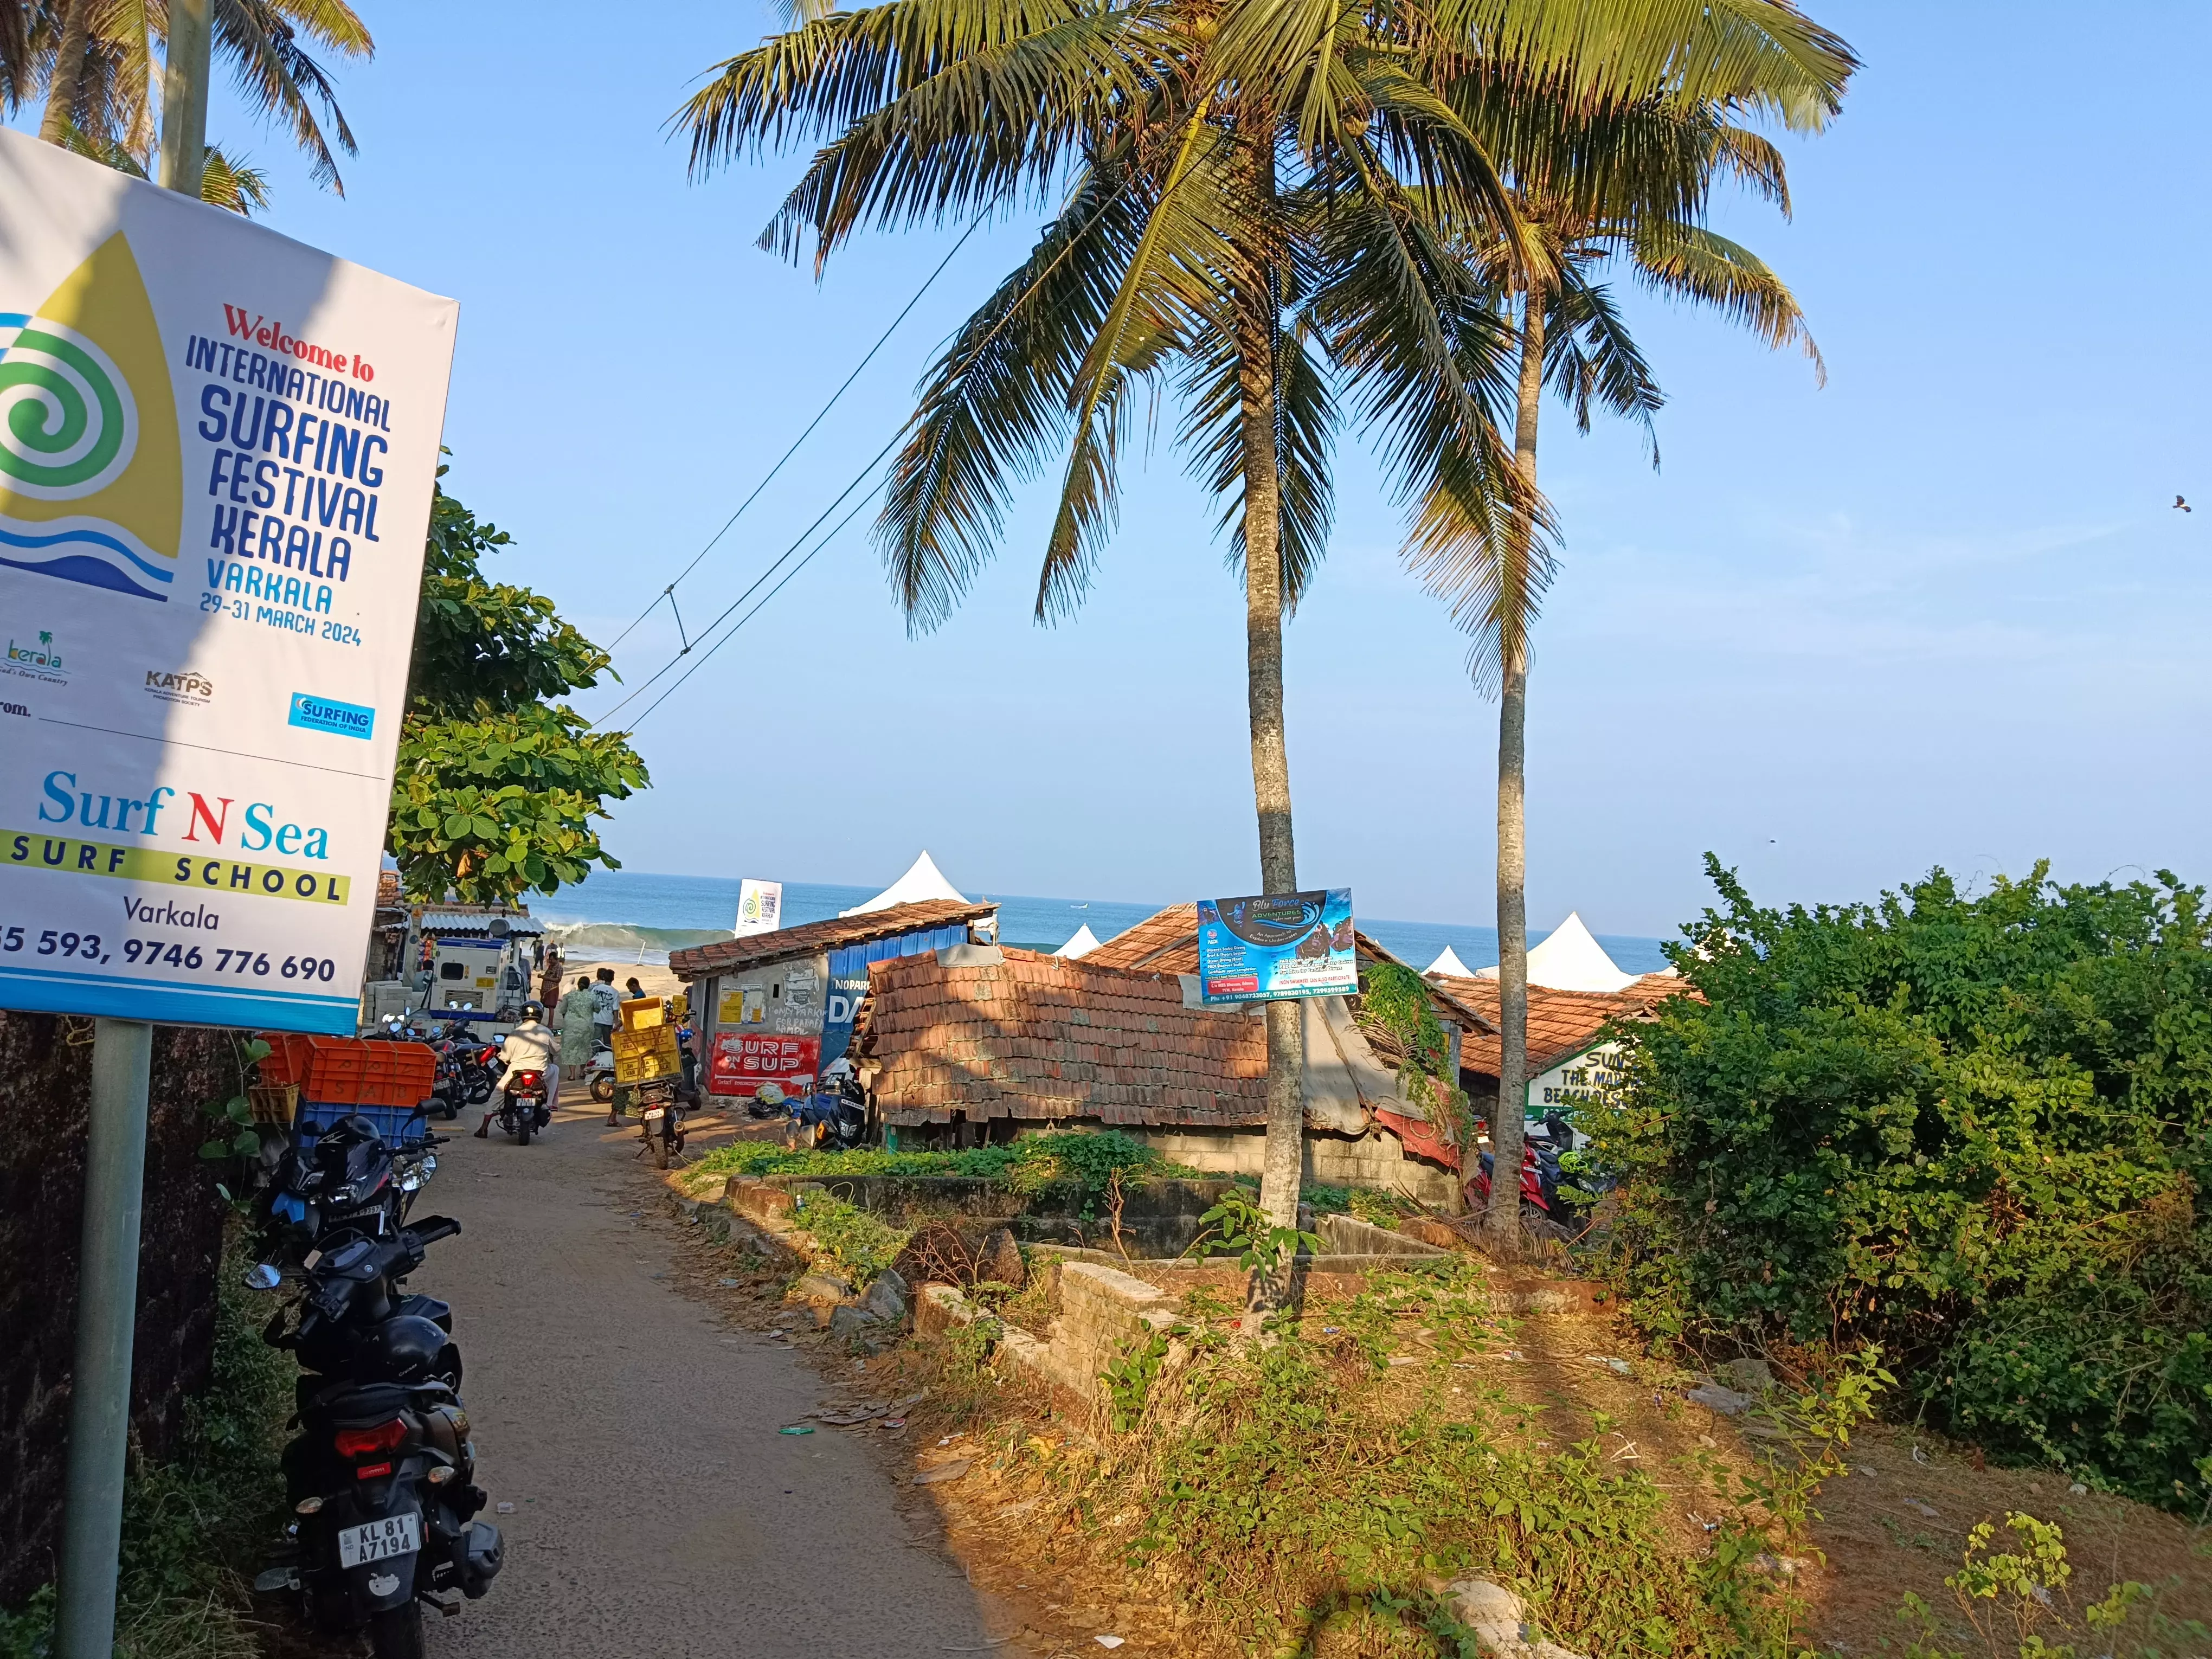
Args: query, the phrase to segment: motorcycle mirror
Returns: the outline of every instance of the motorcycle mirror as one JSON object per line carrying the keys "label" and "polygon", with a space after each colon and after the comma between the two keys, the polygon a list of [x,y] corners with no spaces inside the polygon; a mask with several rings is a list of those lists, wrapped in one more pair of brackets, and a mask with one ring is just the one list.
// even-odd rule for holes
{"label": "motorcycle mirror", "polygon": [[280,1270],[272,1264],[263,1263],[254,1266],[245,1276],[245,1283],[248,1289],[265,1291],[277,1289],[283,1282]]}

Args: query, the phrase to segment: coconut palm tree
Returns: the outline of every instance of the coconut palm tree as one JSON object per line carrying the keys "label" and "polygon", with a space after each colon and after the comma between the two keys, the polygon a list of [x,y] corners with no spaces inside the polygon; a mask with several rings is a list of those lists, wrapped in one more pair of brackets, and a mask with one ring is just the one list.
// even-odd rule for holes
{"label": "coconut palm tree", "polygon": [[[158,85],[167,33],[167,0],[52,0],[29,35],[31,56],[43,71],[47,92],[40,137],[95,157],[129,156],[143,173],[158,142]],[[310,48],[320,48],[346,58],[373,55],[374,39],[346,0],[213,0],[213,50],[234,69],[234,82],[254,113],[283,121],[311,161],[313,178],[342,194],[336,151],[355,154],[356,143],[338,105],[329,74]]]}
{"label": "coconut palm tree", "polygon": [[[1473,255],[1486,270],[1503,315],[1518,314],[1513,451],[1522,502],[1537,499],[1537,432],[1544,391],[1548,382],[1587,433],[1593,403],[1644,424],[1657,465],[1652,418],[1662,397],[1598,273],[1617,264],[1638,284],[1667,297],[1717,307],[1771,346],[1801,345],[1823,382],[1826,372],[1794,295],[1762,260],[1701,222],[1717,178],[1732,177],[1789,213],[1785,162],[1771,142],[1729,119],[1735,100],[1703,106],[1654,102],[1635,114],[1645,155],[1672,155],[1680,188],[1627,204],[1589,198],[1573,203],[1534,176],[1517,182],[1516,204],[1530,236],[1543,244],[1547,258],[1532,262],[1496,241]],[[1479,638],[1472,662],[1479,687],[1497,691],[1500,701],[1496,845],[1501,1044],[1498,1103],[1491,1127],[1495,1165],[1485,1224],[1494,1247],[1510,1247],[1520,1231],[1518,1181],[1528,1077],[1525,826],[1525,740],[1529,629],[1553,568],[1536,520],[1517,507],[1502,549],[1491,544],[1487,523],[1454,524],[1449,510],[1425,525],[1410,550],[1413,564]],[[1800,109],[1798,124],[1815,127],[1833,112],[1851,65],[1841,64],[1831,99]]]}
{"label": "coconut palm tree", "polygon": [[[1179,402],[1178,447],[1219,500],[1245,586],[1248,709],[1262,890],[1297,887],[1282,698],[1281,625],[1322,557],[1332,511],[1332,443],[1346,416],[1370,435],[1416,522],[1447,513],[1460,535],[1499,548],[1516,523],[1540,536],[1542,505],[1519,481],[1497,428],[1512,393],[1512,331],[1462,248],[1498,243],[1536,260],[1505,181],[1518,170],[1563,176],[1601,164],[1628,180],[1639,160],[1592,149],[1614,106],[1652,96],[1727,96],[1753,69],[1803,96],[1824,77],[1830,39],[1783,0],[1396,0],[1383,5],[1274,0],[894,0],[816,19],[720,65],[677,118],[699,171],[772,145],[823,144],[762,242],[821,262],[856,230],[1048,205],[1042,234],[931,368],[892,473],[878,535],[893,588],[915,629],[940,623],[996,550],[1012,483],[1048,465],[1060,473],[1059,505],[1044,547],[1034,613],[1048,623],[1078,605],[1115,524],[1121,455],[1143,410],[1164,394]],[[1262,1206],[1279,1224],[1295,1216],[1303,1144],[1297,1013],[1279,1003],[1268,1007],[1269,1097]]]}

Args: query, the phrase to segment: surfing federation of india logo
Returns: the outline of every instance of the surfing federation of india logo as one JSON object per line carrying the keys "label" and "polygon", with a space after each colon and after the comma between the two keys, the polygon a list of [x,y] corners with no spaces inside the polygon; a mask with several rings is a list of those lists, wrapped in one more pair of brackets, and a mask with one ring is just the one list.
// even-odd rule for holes
{"label": "surfing federation of india logo", "polygon": [[0,565],[162,601],[173,583],[180,532],[181,464],[173,396],[150,302],[129,244],[118,231],[29,313],[0,312]]}

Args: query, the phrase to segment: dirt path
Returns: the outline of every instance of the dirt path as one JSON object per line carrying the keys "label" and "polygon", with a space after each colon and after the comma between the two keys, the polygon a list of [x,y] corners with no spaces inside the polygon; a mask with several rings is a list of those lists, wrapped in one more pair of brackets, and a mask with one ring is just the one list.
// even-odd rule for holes
{"label": "dirt path", "polygon": [[727,1328],[673,1287],[667,1235],[644,1219],[659,1189],[646,1164],[633,1158],[634,1131],[611,1132],[586,1103],[565,1108],[548,1138],[519,1148],[496,1131],[488,1142],[465,1138],[475,1113],[457,1124],[422,1209],[459,1218],[465,1236],[436,1248],[414,1286],[450,1300],[468,1369],[465,1394],[480,1456],[479,1481],[514,1512],[494,1516],[507,1540],[507,1565],[489,1594],[456,1619],[431,1620],[429,1651],[449,1659],[630,1659],[630,1656],[899,1656],[959,1650],[996,1652],[984,1607],[959,1571],[894,1510],[892,1482],[860,1446],[838,1434],[778,1435],[823,1397],[823,1385],[786,1346]]}

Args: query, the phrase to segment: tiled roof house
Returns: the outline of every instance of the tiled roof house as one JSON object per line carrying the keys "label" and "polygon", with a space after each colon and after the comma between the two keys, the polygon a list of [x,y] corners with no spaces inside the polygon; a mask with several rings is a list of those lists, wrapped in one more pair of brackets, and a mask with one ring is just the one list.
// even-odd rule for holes
{"label": "tiled roof house", "polygon": [[[1097,1123],[1141,1134],[1181,1161],[1214,1170],[1257,1170],[1266,1114],[1266,1025],[1254,1008],[1207,1008],[1197,996],[1195,906],[1161,912],[1077,960],[1010,948],[918,956],[872,967],[866,1030],[856,1043],[887,1125],[927,1133],[956,1125],[963,1134],[1008,1133],[1019,1125]],[[1376,1055],[1341,997],[1302,1003],[1308,1172],[1316,1181],[1416,1190],[1433,1200],[1449,1194],[1453,1179],[1441,1165],[1407,1157],[1422,1139],[1391,1068]],[[1480,1016],[1432,984],[1440,1011],[1462,1026],[1480,1026]],[[1397,959],[1362,934],[1357,947],[1362,962]]]}

